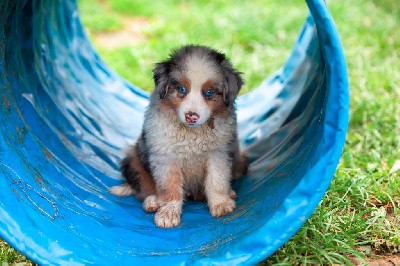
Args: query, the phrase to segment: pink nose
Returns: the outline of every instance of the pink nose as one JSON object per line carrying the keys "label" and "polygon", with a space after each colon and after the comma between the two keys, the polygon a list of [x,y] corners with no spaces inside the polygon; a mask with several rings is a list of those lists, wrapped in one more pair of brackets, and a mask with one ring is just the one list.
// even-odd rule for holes
{"label": "pink nose", "polygon": [[193,124],[197,122],[197,121],[200,117],[197,113],[189,111],[189,112],[185,114],[185,118],[188,123]]}

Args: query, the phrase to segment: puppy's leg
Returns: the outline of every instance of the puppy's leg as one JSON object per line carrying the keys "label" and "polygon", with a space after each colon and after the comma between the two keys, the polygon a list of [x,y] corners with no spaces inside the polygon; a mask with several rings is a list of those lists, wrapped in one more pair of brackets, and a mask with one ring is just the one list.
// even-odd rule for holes
{"label": "puppy's leg", "polygon": [[217,151],[210,154],[208,161],[207,173],[205,181],[205,191],[207,199],[210,212],[214,217],[219,217],[232,213],[236,206],[234,199],[236,195],[230,186],[231,176],[231,167],[232,163],[226,153],[219,151]]}
{"label": "puppy's leg", "polygon": [[238,156],[235,161],[233,165],[233,169],[232,170],[233,174],[233,178],[236,180],[240,178],[247,173],[248,167],[248,160],[247,155],[246,153],[242,151],[238,151]]}
{"label": "puppy's leg", "polygon": [[231,149],[229,153],[232,159],[233,164],[232,165],[232,176],[234,180],[236,180],[240,178],[247,173],[248,167],[248,159],[247,154],[243,151],[240,150],[239,142],[236,137],[236,139],[230,147],[230,149]]}
{"label": "puppy's leg", "polygon": [[154,181],[145,165],[142,161],[138,150],[137,145],[131,147],[125,158],[121,161],[120,165],[121,171],[126,181],[126,182],[121,185],[112,187],[109,190],[109,192],[115,195],[120,196],[129,196],[133,194],[140,200],[144,199],[151,195],[155,195],[156,191]]}
{"label": "puppy's leg", "polygon": [[163,163],[164,167],[159,164],[155,168],[154,175],[156,182],[157,198],[159,206],[154,218],[154,221],[157,226],[163,228],[169,228],[177,226],[180,224],[183,201],[183,187],[182,189],[183,176],[181,170],[176,165],[172,164],[164,164]]}

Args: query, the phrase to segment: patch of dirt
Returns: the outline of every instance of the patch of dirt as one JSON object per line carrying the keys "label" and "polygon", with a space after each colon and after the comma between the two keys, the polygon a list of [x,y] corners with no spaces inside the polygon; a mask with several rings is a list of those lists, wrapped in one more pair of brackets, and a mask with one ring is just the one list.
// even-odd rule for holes
{"label": "patch of dirt", "polygon": [[[352,255],[347,256],[355,265],[384,266],[400,266],[400,246],[392,241],[381,239],[376,239],[373,243],[364,246],[360,246],[356,248],[359,252],[363,254],[366,264],[364,262]],[[393,230],[400,227],[400,221],[399,217],[394,213],[396,212],[398,199],[396,198],[395,200],[385,204],[376,199],[371,199],[370,203],[371,207],[378,208],[372,213],[368,213],[362,218],[376,217],[380,216],[380,219],[384,219],[384,223],[388,228],[388,230]]]}
{"label": "patch of dirt", "polygon": [[[369,266],[400,266],[400,254],[396,255],[380,256],[375,256],[370,258],[366,258],[365,260]],[[365,265],[357,258],[352,256],[352,257],[349,258],[353,264],[358,266],[361,265]]]}
{"label": "patch of dirt", "polygon": [[112,49],[129,45],[140,43],[145,41],[146,39],[144,31],[150,24],[149,19],[144,17],[128,17],[123,20],[124,26],[125,27],[121,30],[113,32],[102,33],[98,33],[94,35],[97,42],[103,47],[108,49]]}

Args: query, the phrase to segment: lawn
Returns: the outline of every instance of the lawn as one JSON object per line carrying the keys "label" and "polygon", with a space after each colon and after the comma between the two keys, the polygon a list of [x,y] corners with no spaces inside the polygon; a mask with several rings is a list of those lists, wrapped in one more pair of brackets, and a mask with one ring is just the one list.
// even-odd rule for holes
{"label": "lawn", "polygon": [[[350,123],[345,149],[331,186],[316,211],[296,235],[264,263],[284,265],[305,264],[349,264],[374,260],[400,260],[400,53],[400,0],[331,0],[328,4],[341,36],[348,64],[351,93]],[[83,22],[96,48],[107,63],[127,80],[149,91],[152,87],[151,70],[155,63],[165,58],[172,48],[188,43],[205,44],[225,52],[237,68],[243,72],[246,83],[243,93],[255,87],[264,79],[282,66],[288,55],[307,13],[305,2],[300,0],[240,1],[189,1],[169,0],[150,5],[148,1],[114,0],[79,0],[79,6]],[[26,260],[2,242],[0,246],[0,262],[13,263]]]}

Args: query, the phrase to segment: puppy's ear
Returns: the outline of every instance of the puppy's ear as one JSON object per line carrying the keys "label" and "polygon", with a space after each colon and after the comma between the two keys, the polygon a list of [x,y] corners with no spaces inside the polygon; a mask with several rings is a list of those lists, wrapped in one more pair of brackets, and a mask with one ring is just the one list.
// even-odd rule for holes
{"label": "puppy's ear", "polygon": [[242,78],[241,77],[241,73],[233,69],[233,68],[229,62],[223,62],[225,79],[223,89],[223,99],[227,107],[228,106],[232,104],[233,104],[241,88],[244,83]]}
{"label": "puppy's ear", "polygon": [[167,95],[168,91],[168,84],[169,78],[168,80],[169,68],[169,63],[167,62],[160,62],[162,63],[157,63],[155,68],[153,70],[153,77],[155,85],[155,92],[159,94],[160,98],[161,99],[162,99]]}

